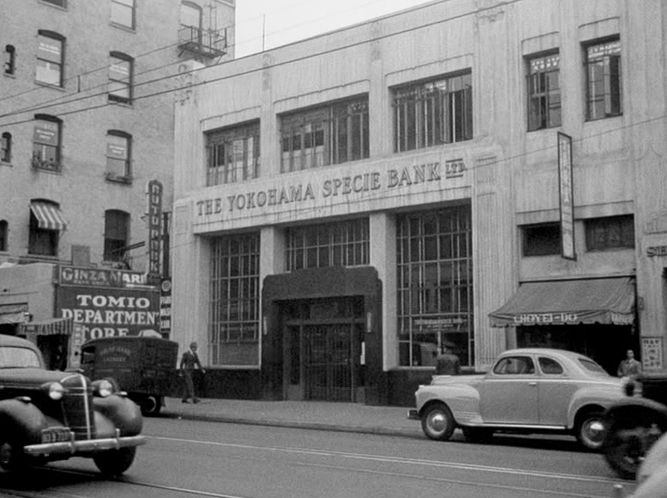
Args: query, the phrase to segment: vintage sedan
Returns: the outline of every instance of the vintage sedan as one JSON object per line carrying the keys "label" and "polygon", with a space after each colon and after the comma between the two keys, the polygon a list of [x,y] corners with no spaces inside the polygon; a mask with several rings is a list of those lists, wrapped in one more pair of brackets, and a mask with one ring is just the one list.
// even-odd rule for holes
{"label": "vintage sedan", "polygon": [[408,418],[421,420],[422,429],[429,438],[436,440],[448,440],[457,427],[461,428],[466,439],[480,441],[496,432],[545,433],[572,433],[585,448],[599,450],[604,438],[605,428],[601,420],[605,409],[624,396],[620,379],[612,377],[590,358],[577,353],[563,350],[542,348],[522,348],[507,351],[500,355],[488,373],[475,375],[445,376],[434,376],[431,384],[420,386],[415,394],[417,408],[408,412]]}
{"label": "vintage sedan", "polygon": [[137,446],[146,442],[141,432],[143,422],[139,407],[120,393],[114,393],[112,384],[107,380],[91,381],[81,373],[46,370],[40,351],[33,343],[17,337],[0,335],[0,415],[2,422],[0,429],[0,467],[6,471],[20,470],[32,464],[39,464],[76,457],[92,458],[101,473],[111,476],[120,474],[127,470],[133,462]]}

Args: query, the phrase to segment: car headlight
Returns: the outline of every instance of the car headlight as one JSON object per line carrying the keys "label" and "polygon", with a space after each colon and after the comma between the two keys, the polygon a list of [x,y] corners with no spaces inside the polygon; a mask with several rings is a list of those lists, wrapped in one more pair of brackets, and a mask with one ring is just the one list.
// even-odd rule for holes
{"label": "car headlight", "polygon": [[62,399],[66,391],[64,387],[58,382],[52,382],[44,386],[47,390],[49,398],[56,401]]}
{"label": "car headlight", "polygon": [[115,390],[113,384],[109,380],[104,379],[93,382],[94,394],[100,397],[107,397],[114,393]]}

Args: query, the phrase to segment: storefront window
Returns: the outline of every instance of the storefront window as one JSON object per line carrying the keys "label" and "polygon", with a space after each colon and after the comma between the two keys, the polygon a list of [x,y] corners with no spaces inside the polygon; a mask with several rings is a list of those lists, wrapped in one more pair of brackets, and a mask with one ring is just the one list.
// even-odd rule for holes
{"label": "storefront window", "polygon": [[472,236],[469,205],[425,212],[413,213],[399,216],[397,220],[397,308],[400,366],[435,366],[435,356],[445,342],[454,343],[454,351],[459,357],[462,365],[472,365],[473,342],[472,259]]}
{"label": "storefront window", "polygon": [[367,218],[342,222],[313,225],[287,229],[287,270],[291,271],[303,268],[317,268],[335,266],[356,266],[369,264],[369,224]]}
{"label": "storefront window", "polygon": [[211,243],[211,271],[209,305],[209,351],[211,364],[219,366],[245,366],[258,364],[259,322],[260,293],[259,286],[259,233],[214,238]]}

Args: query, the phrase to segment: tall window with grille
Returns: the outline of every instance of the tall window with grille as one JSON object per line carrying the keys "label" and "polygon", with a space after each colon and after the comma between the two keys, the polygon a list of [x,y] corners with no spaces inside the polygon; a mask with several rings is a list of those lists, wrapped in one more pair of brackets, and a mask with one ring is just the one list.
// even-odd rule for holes
{"label": "tall window with grille", "polygon": [[33,149],[32,164],[34,168],[52,171],[60,171],[61,167],[61,130],[62,124],[61,120],[53,116],[43,115],[36,115],[33,137]]}
{"label": "tall window with grille", "polygon": [[260,157],[259,122],[252,123],[218,130],[207,133],[206,138],[207,160],[207,186],[239,182],[257,177],[258,173]]}
{"label": "tall window with grille", "polygon": [[414,83],[394,88],[393,93],[394,151],[398,152],[469,140],[473,138],[472,80],[470,72],[458,74],[424,82]]}
{"label": "tall window with grille", "polygon": [[303,268],[308,268],[338,266],[356,266],[369,264],[369,226],[368,217],[359,219],[290,228],[286,232],[287,248],[286,252],[287,262],[287,270],[291,271]]}
{"label": "tall window with grille", "polygon": [[445,342],[453,343],[462,365],[472,364],[473,344],[473,320],[472,237],[470,205],[424,211],[397,216],[397,305],[399,360],[401,366],[435,366],[435,358]]}
{"label": "tall window with grille", "polygon": [[120,262],[125,261],[126,249],[129,244],[130,222],[130,214],[120,210],[106,210],[105,215],[104,244],[104,261]]}
{"label": "tall window with grille", "polygon": [[109,101],[129,104],[132,100],[133,61],[131,57],[125,54],[118,52],[110,52],[109,76],[108,97]]}
{"label": "tall window with grille", "polygon": [[585,45],[587,117],[588,120],[593,120],[622,115],[621,61],[621,46],[619,38],[598,42]]}
{"label": "tall window with grille", "polygon": [[260,297],[259,260],[260,242],[258,233],[250,233],[213,238],[211,242],[211,258],[209,300],[209,349],[211,365],[223,366],[253,366],[259,363],[259,331]]}
{"label": "tall window with grille", "polygon": [[281,135],[281,172],[288,172],[353,161],[369,157],[369,130],[368,97],[364,97],[351,99],[283,116],[280,121]]}
{"label": "tall window with grille", "polygon": [[39,30],[38,35],[37,59],[36,74],[36,80],[41,83],[62,87],[63,83],[64,50],[65,38],[60,34],[44,30]]}
{"label": "tall window with grille", "polygon": [[129,182],[131,178],[130,160],[131,156],[131,135],[118,130],[110,130],[107,132],[106,171],[106,178],[111,181]]}
{"label": "tall window with grille", "polygon": [[530,131],[561,126],[561,93],[559,83],[559,62],[560,58],[558,53],[528,58],[527,92],[528,102],[528,130]]}

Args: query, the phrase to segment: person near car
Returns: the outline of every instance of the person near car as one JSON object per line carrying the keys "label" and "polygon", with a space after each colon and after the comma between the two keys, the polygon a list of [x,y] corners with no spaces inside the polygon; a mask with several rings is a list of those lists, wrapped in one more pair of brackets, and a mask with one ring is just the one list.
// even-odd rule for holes
{"label": "person near car", "polygon": [[205,371],[202,366],[197,353],[198,346],[196,342],[192,342],[189,349],[183,353],[180,363],[181,372],[184,379],[184,389],[182,401],[184,403],[189,403],[191,398],[193,403],[199,403],[200,399],[196,396],[193,378],[193,372],[197,367],[204,375]]}
{"label": "person near car", "polygon": [[641,374],[642,369],[641,364],[634,356],[634,350],[628,349],[626,353],[626,358],[620,362],[617,371],[617,375],[620,377],[633,377]]}
{"label": "person near car", "polygon": [[450,342],[445,342],[443,345],[441,354],[436,357],[436,375],[460,375],[460,361],[458,356],[453,352],[454,344]]}

